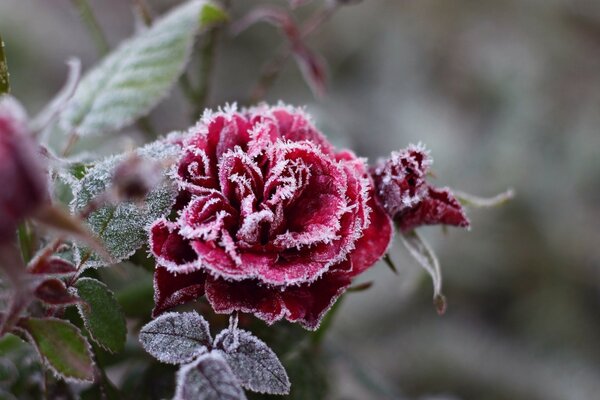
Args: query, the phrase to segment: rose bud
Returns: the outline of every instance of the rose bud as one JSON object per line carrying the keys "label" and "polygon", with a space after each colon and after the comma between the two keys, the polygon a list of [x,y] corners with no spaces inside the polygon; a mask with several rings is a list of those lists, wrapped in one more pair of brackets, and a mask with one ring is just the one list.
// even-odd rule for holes
{"label": "rose bud", "polygon": [[382,205],[402,231],[409,231],[419,226],[440,224],[464,227],[468,227],[469,223],[463,208],[448,188],[437,188],[429,184],[425,179],[432,161],[429,154],[422,145],[410,145],[408,148],[392,153],[390,158],[379,162],[377,166],[371,171],[376,188],[376,193]]}
{"label": "rose bud", "polygon": [[283,319],[301,324],[308,329],[316,329],[324,314],[350,285],[353,278],[373,265],[386,251],[391,239],[391,220],[375,199],[373,183],[364,160],[345,150],[337,151],[314,126],[302,110],[282,105],[274,107],[264,105],[239,112],[234,108],[207,114],[187,133],[182,143],[181,155],[173,173],[180,189],[179,214],[173,219],[158,219],[150,228],[150,249],[158,264],[155,273],[155,315],[169,308],[195,299],[204,294],[214,310],[219,313],[246,312],[270,323]]}
{"label": "rose bud", "polygon": [[13,240],[16,229],[21,220],[33,215],[48,199],[47,180],[46,172],[40,161],[40,155],[35,144],[29,135],[26,113],[17,101],[9,95],[0,97],[0,181],[2,185],[0,192],[0,243],[5,243]]}
{"label": "rose bud", "polygon": [[143,201],[149,192],[160,183],[162,176],[162,167],[161,163],[154,160],[146,159],[136,155],[132,155],[115,168],[112,181],[115,192],[118,199],[133,201],[138,202]]}

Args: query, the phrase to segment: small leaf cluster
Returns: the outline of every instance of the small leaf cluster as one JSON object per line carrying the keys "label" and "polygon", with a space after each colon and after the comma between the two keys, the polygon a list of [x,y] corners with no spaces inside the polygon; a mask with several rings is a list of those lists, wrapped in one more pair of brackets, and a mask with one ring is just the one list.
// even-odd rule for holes
{"label": "small leaf cluster", "polygon": [[233,399],[247,399],[242,388],[259,393],[284,395],[290,392],[290,384],[286,371],[273,351],[262,341],[249,332],[238,328],[236,318],[232,317],[230,327],[221,331],[213,340],[206,320],[196,312],[187,312],[181,313],[171,312],[160,316],[143,327],[138,338],[145,350],[161,362],[181,365],[177,376],[176,399],[184,400],[201,398],[218,400]]}

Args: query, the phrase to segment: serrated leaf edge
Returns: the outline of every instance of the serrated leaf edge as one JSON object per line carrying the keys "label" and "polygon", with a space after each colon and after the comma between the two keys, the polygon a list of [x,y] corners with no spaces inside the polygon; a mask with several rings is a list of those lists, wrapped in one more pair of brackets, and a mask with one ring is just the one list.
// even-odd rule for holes
{"label": "serrated leaf edge", "polygon": [[[21,327],[14,328],[28,338],[28,342],[34,347],[44,367],[51,371],[55,377],[65,380],[66,382],[83,384],[88,383],[94,383],[95,378],[92,378],[92,380],[82,379],[66,375],[56,370],[42,353],[39,348],[32,335],[25,329]],[[96,371],[97,367],[91,346],[84,335],[82,334],[80,329],[76,325],[70,324],[76,329],[76,333],[84,342],[89,356],[92,363],[92,368]],[[50,320],[54,320],[64,322],[69,322],[58,318],[50,317],[43,319]]]}
{"label": "serrated leaf edge", "polygon": [[[114,351],[103,344],[96,338],[89,325],[88,319],[84,316],[83,308],[88,305],[86,301],[82,299],[86,303],[84,304],[78,303],[77,306],[78,312],[84,323],[84,326],[90,337],[98,346],[112,354],[116,354],[123,350],[116,350]],[[106,284],[96,279],[84,277],[78,279],[78,282],[83,281],[95,281],[101,284],[106,290],[113,298],[121,315],[123,315],[123,311],[120,305],[116,300],[114,292],[110,290]],[[76,287],[74,285],[71,289],[79,298],[79,295]],[[127,337],[127,328],[125,325],[125,341]]]}

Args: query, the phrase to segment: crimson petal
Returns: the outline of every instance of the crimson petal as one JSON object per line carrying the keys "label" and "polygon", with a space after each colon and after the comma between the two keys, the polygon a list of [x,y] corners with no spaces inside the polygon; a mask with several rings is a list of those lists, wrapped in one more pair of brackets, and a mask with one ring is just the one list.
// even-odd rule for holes
{"label": "crimson petal", "polygon": [[154,301],[155,305],[152,312],[152,316],[155,317],[171,308],[197,299],[204,294],[204,286],[206,274],[202,271],[197,271],[186,274],[175,274],[170,272],[164,267],[157,265],[154,274]]}

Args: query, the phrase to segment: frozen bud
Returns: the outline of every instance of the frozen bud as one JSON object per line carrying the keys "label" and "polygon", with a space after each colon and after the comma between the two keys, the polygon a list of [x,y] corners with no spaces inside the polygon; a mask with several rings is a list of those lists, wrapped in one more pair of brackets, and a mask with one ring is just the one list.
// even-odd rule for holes
{"label": "frozen bud", "polygon": [[115,169],[113,177],[113,184],[118,198],[127,200],[138,201],[142,201],[150,191],[160,183],[162,179],[162,164],[154,160],[145,159],[137,155],[132,155],[125,160]]}
{"label": "frozen bud", "polygon": [[25,111],[13,97],[7,95],[0,97],[0,181],[2,185],[0,192],[0,237],[0,243],[10,241],[14,236],[17,226],[22,219],[33,215],[48,198],[46,172],[40,161],[40,156],[35,144],[28,135],[27,119]]}
{"label": "frozen bud", "polygon": [[425,178],[432,161],[427,150],[421,145],[410,145],[408,148],[392,153],[390,158],[382,161],[371,171],[376,187],[376,193],[381,203],[388,213],[395,221],[402,231],[407,231],[423,225],[433,225],[438,224],[468,227],[469,223],[462,207],[448,188],[438,189],[428,183]]}

